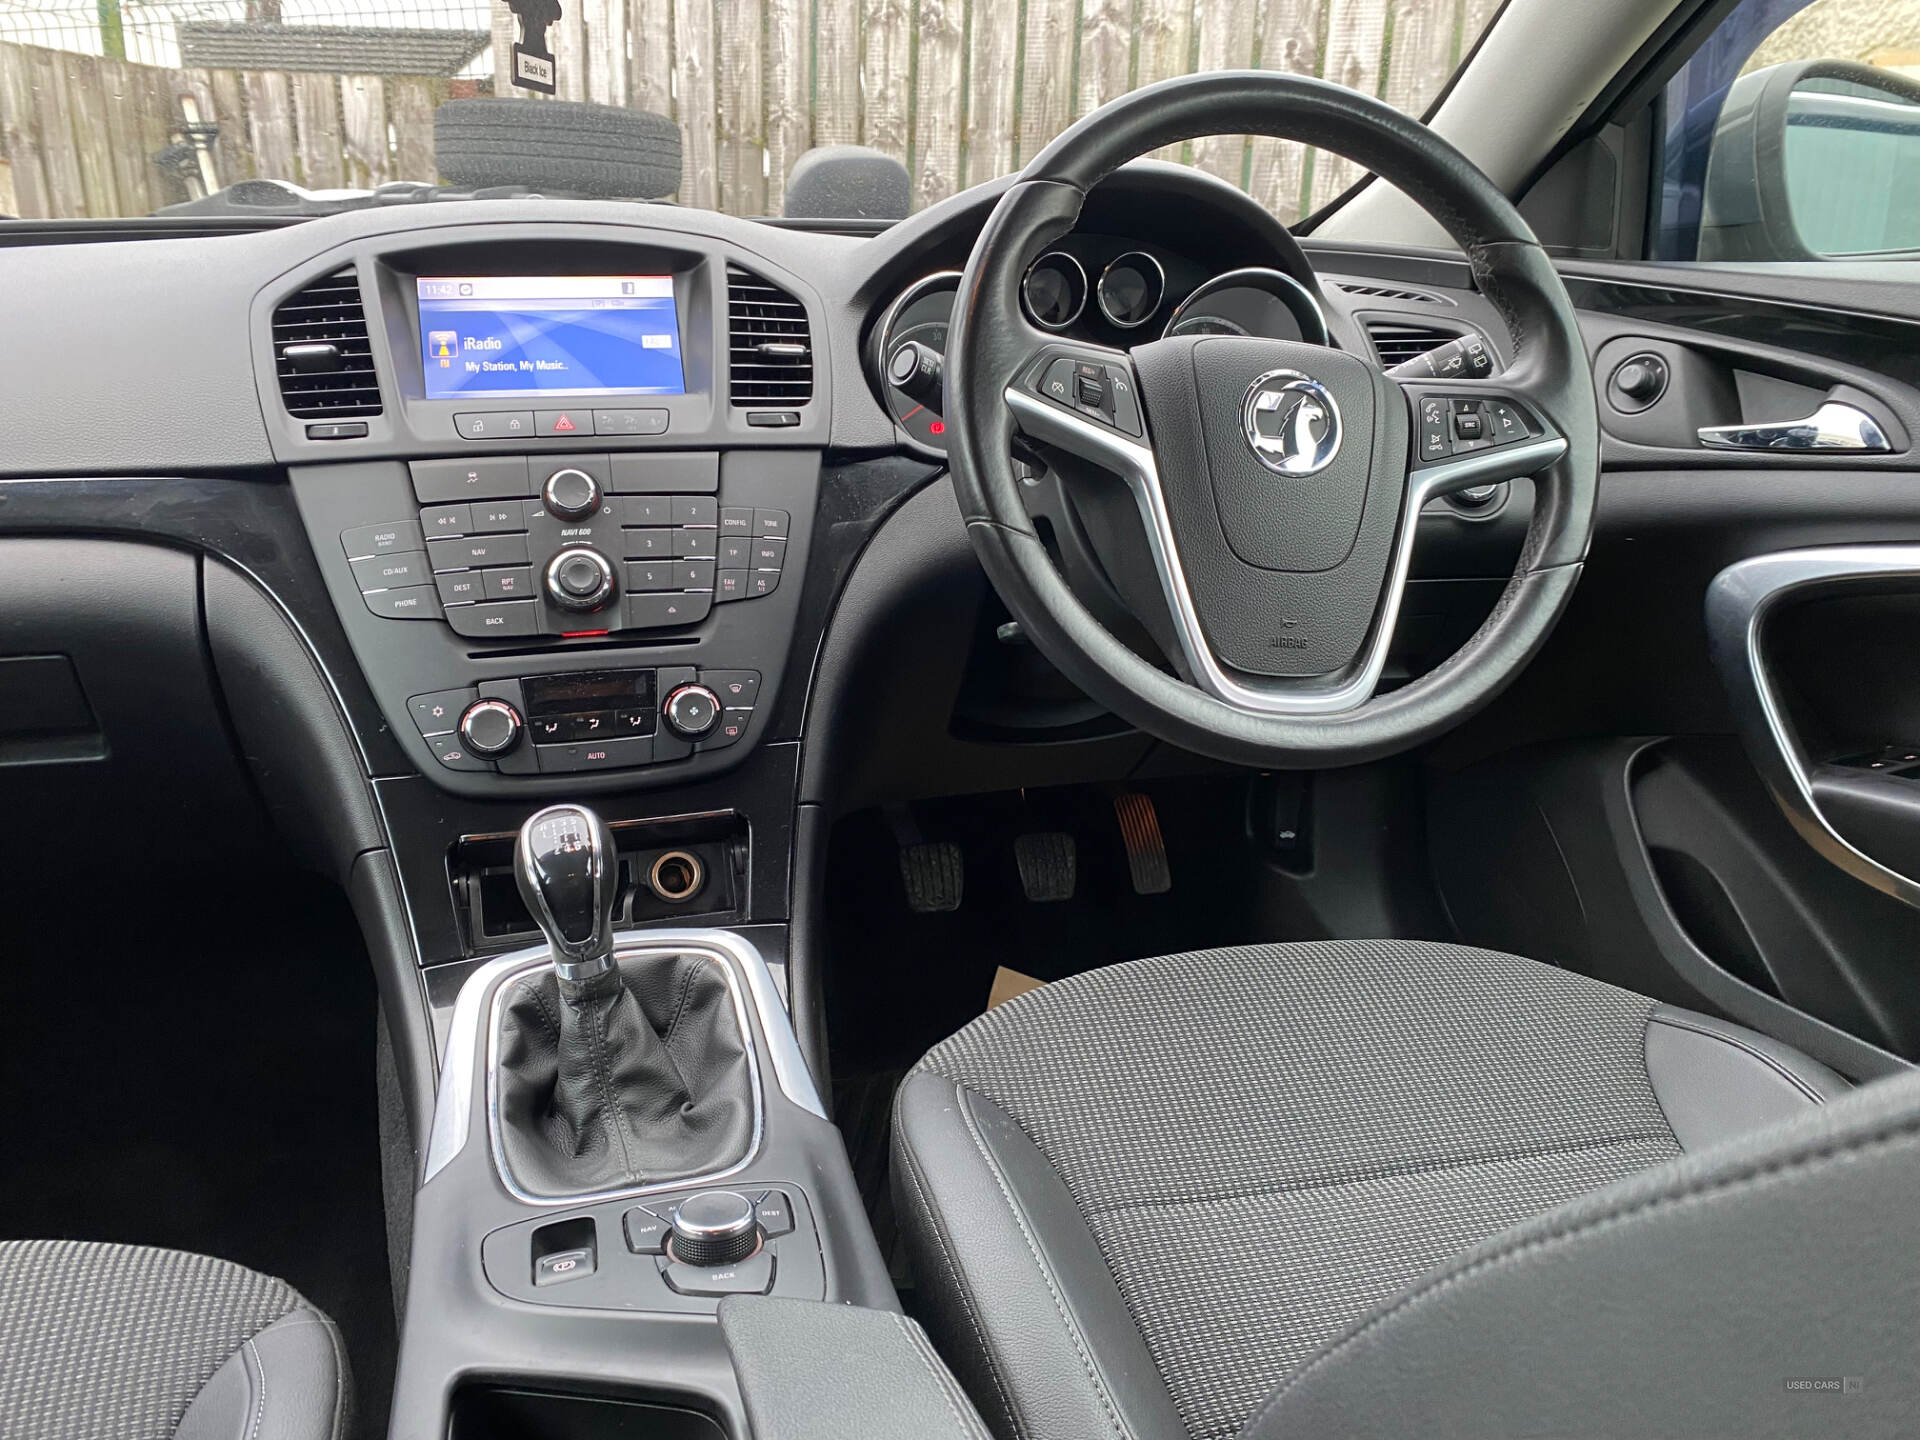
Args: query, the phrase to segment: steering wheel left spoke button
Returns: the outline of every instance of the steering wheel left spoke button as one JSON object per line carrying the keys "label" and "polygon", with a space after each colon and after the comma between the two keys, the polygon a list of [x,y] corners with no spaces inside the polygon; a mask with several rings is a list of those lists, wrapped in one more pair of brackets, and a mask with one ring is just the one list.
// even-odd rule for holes
{"label": "steering wheel left spoke button", "polygon": [[1070,358],[1060,357],[1049,363],[1037,388],[1044,397],[1066,405],[1074,404],[1075,374],[1074,362]]}

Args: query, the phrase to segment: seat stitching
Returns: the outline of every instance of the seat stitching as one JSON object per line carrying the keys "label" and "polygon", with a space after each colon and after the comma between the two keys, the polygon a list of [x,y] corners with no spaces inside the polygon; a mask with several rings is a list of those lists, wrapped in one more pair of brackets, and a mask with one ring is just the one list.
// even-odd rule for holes
{"label": "seat stitching", "polygon": [[255,1363],[260,1373],[260,1392],[248,1433],[249,1440],[253,1440],[258,1434],[266,1403],[268,1385],[266,1368],[258,1350],[253,1337],[249,1336],[243,1344],[253,1355]]}
{"label": "seat stitching", "polygon": [[1909,1116],[1871,1133],[1851,1139],[1830,1140],[1802,1154],[1754,1163],[1727,1175],[1702,1177],[1673,1190],[1634,1200],[1612,1210],[1578,1220],[1565,1229],[1535,1235],[1492,1252],[1460,1270],[1447,1273],[1403,1293],[1400,1298],[1304,1364],[1271,1393],[1239,1433],[1246,1434],[1308,1376],[1402,1312],[1483,1273],[1535,1252],[1557,1247],[1590,1234],[1622,1226],[1645,1214],[1727,1196],[1745,1188],[1759,1186],[1839,1160],[1854,1160],[1866,1152],[1914,1140],[1920,1133],[1920,1116]]}
{"label": "seat stitching", "polygon": [[911,1140],[896,1122],[895,1130],[901,1140],[901,1154],[907,1179],[921,1212],[927,1217],[928,1229],[943,1262],[986,1367],[987,1373],[1009,1427],[1016,1436],[1027,1434],[1000,1376],[997,1358],[987,1340],[960,1269],[935,1209],[930,1205]]}
{"label": "seat stitching", "polygon": [[1825,1104],[1827,1099],[1781,1061],[1737,1037],[1678,1019],[1662,1017],[1656,1014],[1649,1017],[1649,1025],[1658,1024],[1700,1035],[1724,1043],[1758,1061],[1782,1077],[1814,1105]]}
{"label": "seat stitching", "polygon": [[973,1427],[968,1426],[949,1388],[949,1383],[936,1359],[915,1333],[915,1329],[901,1313],[893,1312],[890,1318],[929,1373],[944,1401],[951,1417],[962,1432],[970,1435],[975,1433]]}
{"label": "seat stitching", "polygon": [[996,1183],[1046,1287],[1054,1307],[1110,1422],[1118,1434],[1133,1440],[1133,1432],[1118,1411],[1072,1317],[1067,1309],[1050,1268],[1043,1257],[999,1165],[988,1149],[969,1108],[964,1101],[964,1089],[956,1086],[962,1097],[958,1109],[970,1139]]}
{"label": "seat stitching", "polygon": [[1089,1216],[1104,1217],[1150,1210],[1194,1207],[1252,1199],[1261,1199],[1338,1189],[1382,1179],[1437,1174],[1512,1161],[1567,1156],[1622,1147],[1648,1140],[1663,1140],[1669,1137],[1652,1131],[1631,1133],[1595,1141],[1479,1155],[1462,1160],[1430,1163],[1412,1163],[1402,1166],[1367,1170],[1280,1187],[1228,1192],[1188,1198],[1151,1198],[1129,1203],[1087,1208]]}

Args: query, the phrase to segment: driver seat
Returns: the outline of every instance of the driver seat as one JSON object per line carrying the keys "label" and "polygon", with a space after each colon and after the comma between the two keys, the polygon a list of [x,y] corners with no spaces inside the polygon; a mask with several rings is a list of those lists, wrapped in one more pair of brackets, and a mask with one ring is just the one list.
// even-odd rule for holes
{"label": "driver seat", "polygon": [[[1361,1436],[1906,1434],[1920,1395],[1920,1076],[1851,1089],[1832,1070],[1760,1034],[1514,955],[1430,942],[1340,941],[1224,949],[1132,962],[1047,985],[990,1011],[929,1053],[898,1091],[893,1142],[895,1200],[918,1283],[916,1308],[1000,1440],[1301,1440]],[[1791,1380],[1839,1376],[1859,1393],[1795,1392]]]}

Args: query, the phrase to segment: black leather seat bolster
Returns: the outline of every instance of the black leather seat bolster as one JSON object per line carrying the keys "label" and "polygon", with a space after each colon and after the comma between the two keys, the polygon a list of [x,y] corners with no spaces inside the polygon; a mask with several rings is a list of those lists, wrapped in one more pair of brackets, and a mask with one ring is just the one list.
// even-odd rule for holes
{"label": "black leather seat bolster", "polygon": [[[1506,1435],[1739,1436],[1746,1440],[1911,1434],[1920,1403],[1920,1277],[1920,1206],[1914,1203],[1914,1177],[1920,1173],[1920,1075],[1883,1080],[1800,1115],[1795,1123],[1637,1174],[1514,1228],[1428,1275],[1348,1329],[1279,1385],[1242,1432],[1241,1440],[1326,1440],[1409,1434],[1410,1416],[1423,1440],[1476,1440]],[[1834,1390],[1794,1387],[1795,1380],[1837,1381]]]}
{"label": "black leather seat bolster", "polygon": [[1802,1053],[1754,1031],[1714,1017],[1662,1004],[1648,1018],[1645,1065],[1656,1096],[1680,1145],[1691,1153],[1792,1117],[1847,1093],[1851,1087],[1838,1074]]}
{"label": "black leather seat bolster", "polygon": [[1182,1440],[1187,1431],[1090,1231],[1061,1178],[1014,1120],[995,1103],[930,1071],[914,1071],[902,1085],[895,1105],[894,1176],[903,1231],[928,1305],[927,1323],[990,1425],[1005,1440]]}
{"label": "black leather seat bolster", "polygon": [[173,1440],[339,1440],[346,1430],[348,1386],[343,1348],[331,1320],[312,1309],[296,1308],[247,1339],[209,1379],[189,1405]]}

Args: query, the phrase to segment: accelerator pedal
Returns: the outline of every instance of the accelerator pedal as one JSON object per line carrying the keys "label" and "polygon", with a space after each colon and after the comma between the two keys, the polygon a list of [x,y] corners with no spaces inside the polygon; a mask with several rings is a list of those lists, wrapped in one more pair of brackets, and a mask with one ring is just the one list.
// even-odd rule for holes
{"label": "accelerator pedal", "polygon": [[1077,858],[1076,844],[1072,835],[1064,832],[1034,832],[1017,836],[1014,843],[1014,853],[1024,893],[1030,902],[1039,903],[1066,901],[1073,897],[1076,884]]}
{"label": "accelerator pedal", "polygon": [[1172,882],[1166,850],[1153,801],[1145,794],[1125,793],[1115,796],[1114,809],[1125,846],[1133,889],[1139,895],[1155,895],[1170,892]]}
{"label": "accelerator pedal", "polygon": [[964,883],[964,858],[960,846],[950,841],[926,841],[906,805],[885,806],[884,813],[898,845],[899,865],[909,909],[916,915],[957,911],[962,903]]}

